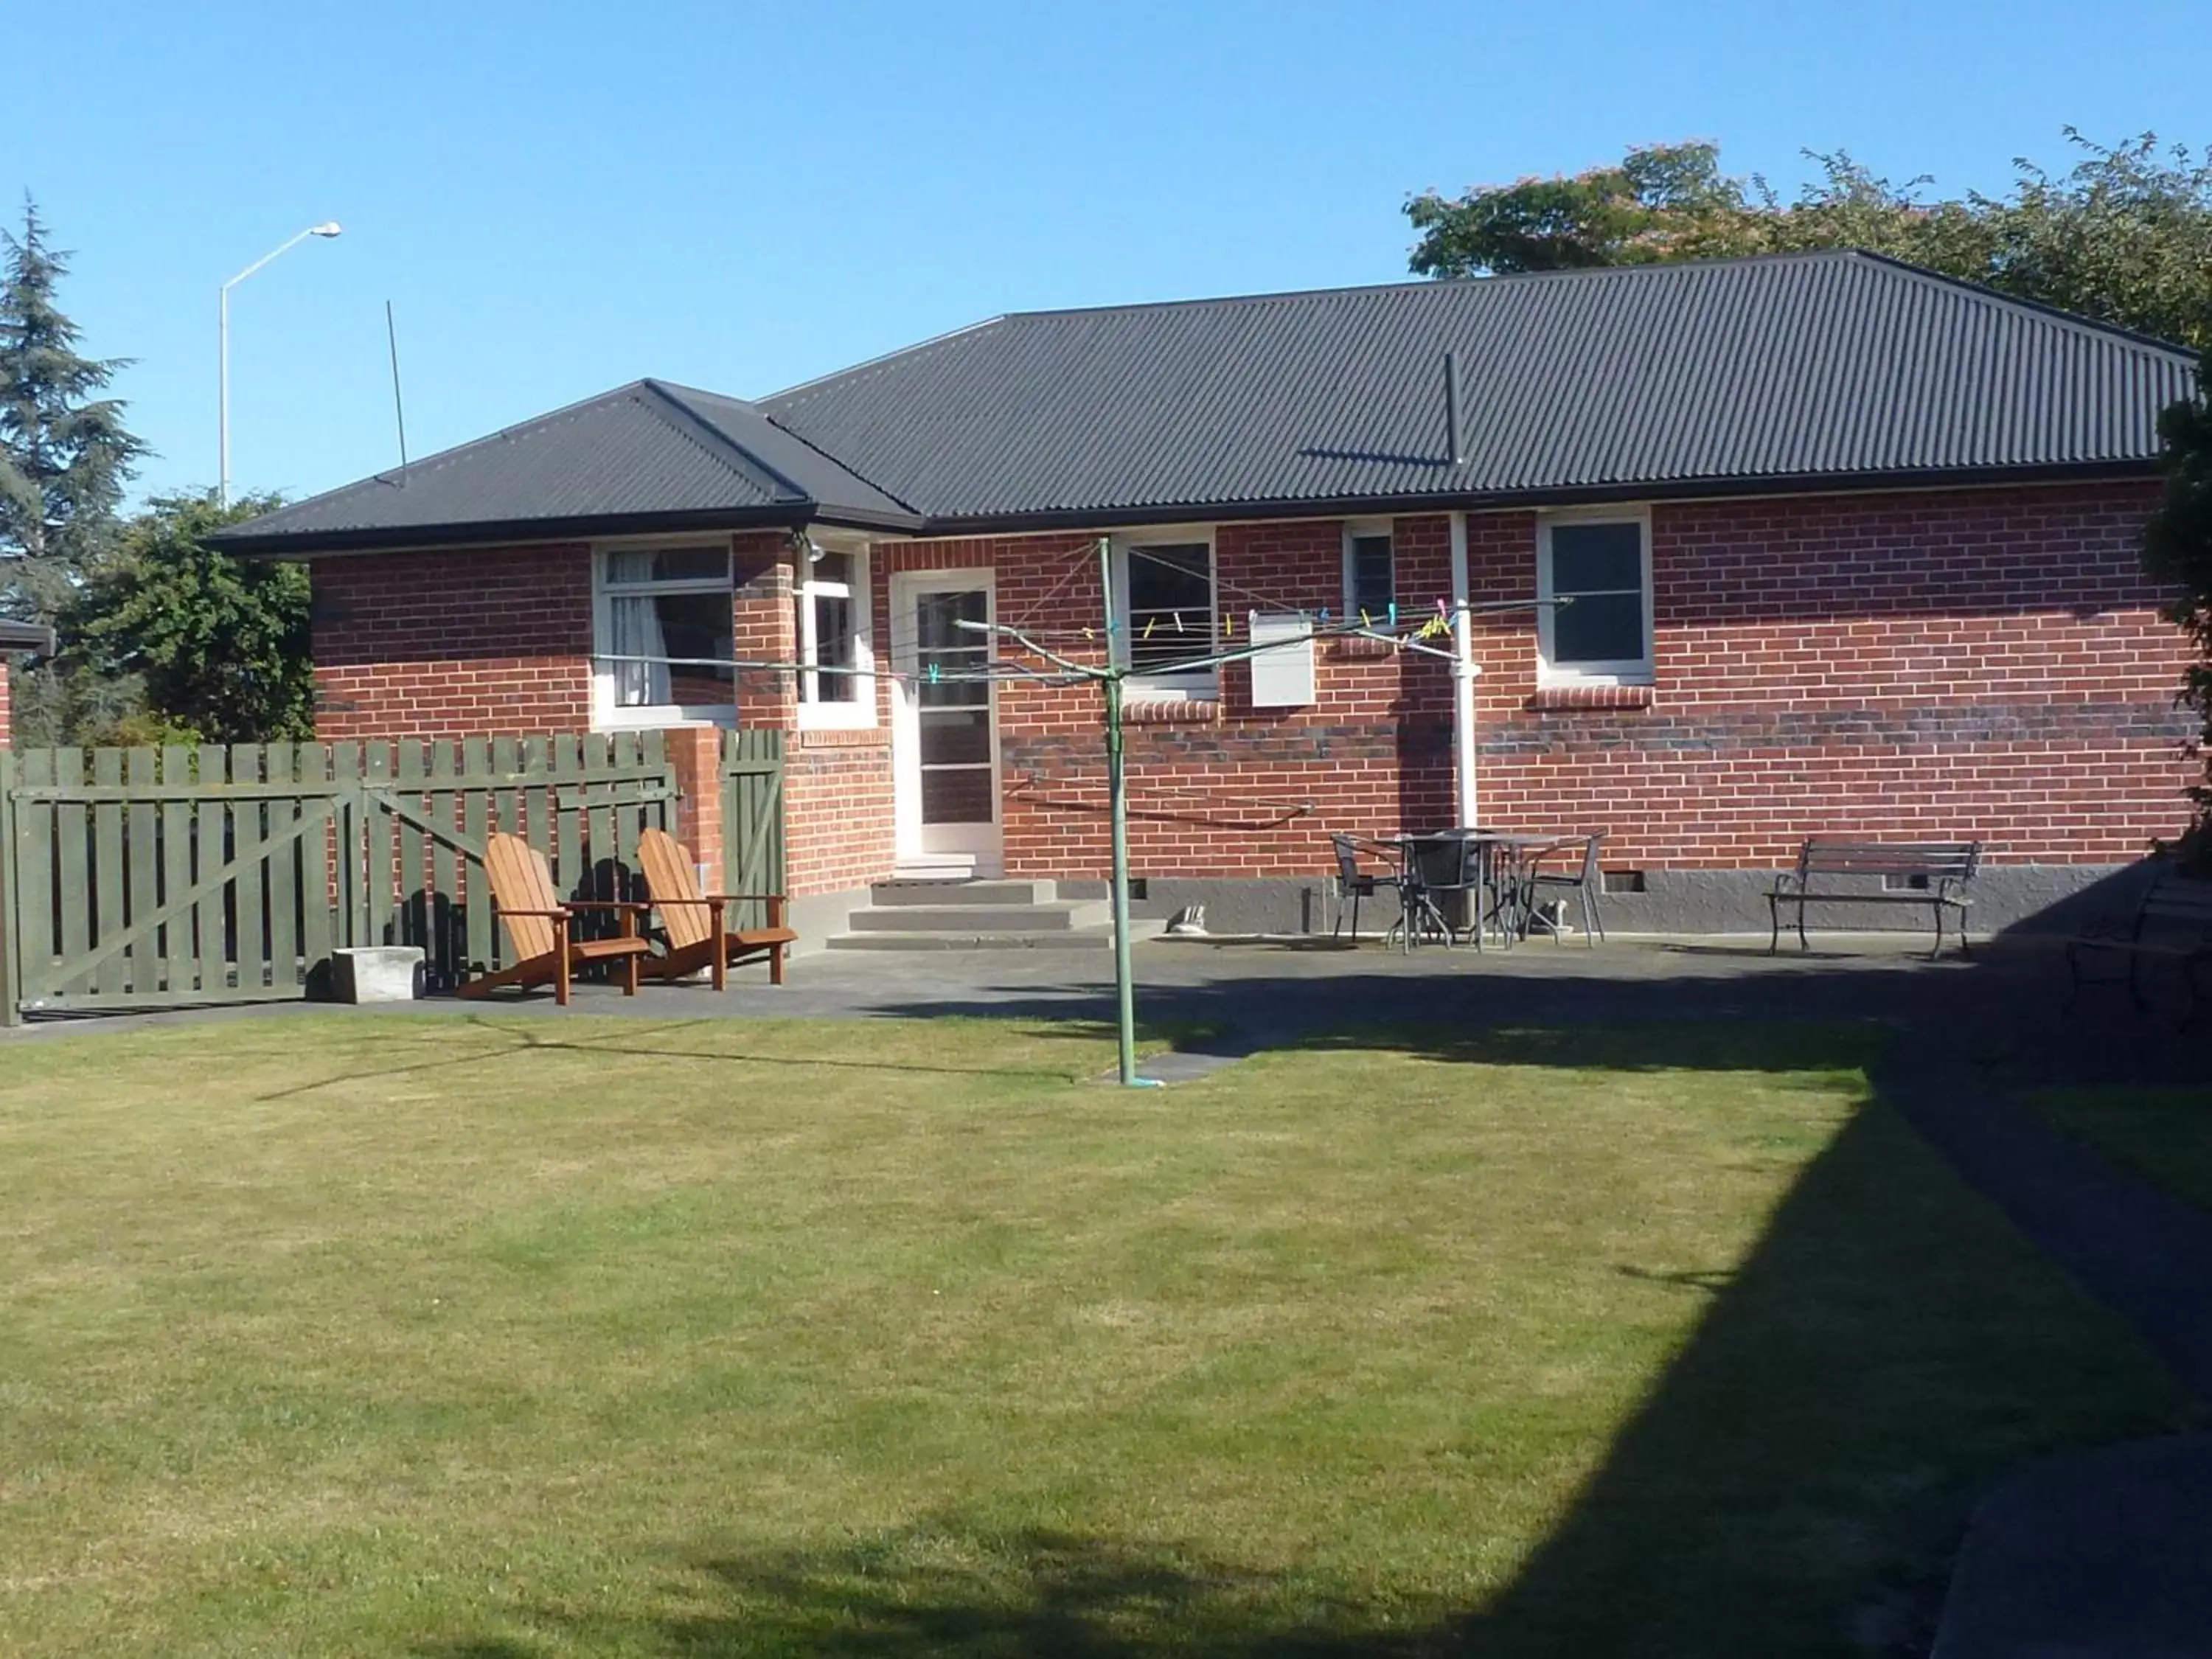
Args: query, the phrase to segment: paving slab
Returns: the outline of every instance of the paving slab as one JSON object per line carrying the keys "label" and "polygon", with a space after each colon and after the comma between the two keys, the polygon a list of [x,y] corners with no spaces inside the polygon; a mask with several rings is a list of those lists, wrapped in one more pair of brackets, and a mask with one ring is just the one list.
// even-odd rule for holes
{"label": "paving slab", "polygon": [[2212,1436],[2149,1441],[2057,1459],[1998,1489],[1979,1507],[1957,1563],[1932,1659],[2212,1659]]}

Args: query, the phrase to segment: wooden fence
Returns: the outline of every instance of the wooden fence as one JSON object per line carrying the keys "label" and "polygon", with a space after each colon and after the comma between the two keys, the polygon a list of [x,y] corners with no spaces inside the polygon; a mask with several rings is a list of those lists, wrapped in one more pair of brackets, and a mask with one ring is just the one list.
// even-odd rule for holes
{"label": "wooden fence", "polygon": [[[0,1016],[300,998],[317,989],[335,948],[397,942],[423,946],[431,989],[500,965],[506,947],[481,871],[485,837],[495,830],[520,834],[547,854],[562,890],[576,896],[630,896],[637,836],[646,826],[674,827],[677,784],[658,732],[550,738],[218,746],[0,753]],[[780,746],[732,744],[750,769],[724,775],[725,805],[734,784],[755,860],[781,860]]]}
{"label": "wooden fence", "polygon": [[[775,731],[729,731],[723,733],[721,750],[721,833],[724,866],[721,891],[743,895],[786,892],[783,795],[783,733]],[[743,906],[744,925],[765,925],[765,906]]]}

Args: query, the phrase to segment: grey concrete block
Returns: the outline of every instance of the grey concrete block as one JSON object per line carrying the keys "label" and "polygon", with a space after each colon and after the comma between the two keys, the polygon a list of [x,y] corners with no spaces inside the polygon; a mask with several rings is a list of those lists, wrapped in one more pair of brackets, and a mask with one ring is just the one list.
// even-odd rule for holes
{"label": "grey concrete block", "polygon": [[412,1001],[421,996],[423,981],[425,953],[421,947],[399,945],[342,948],[333,952],[331,981],[333,1000],[349,1005]]}

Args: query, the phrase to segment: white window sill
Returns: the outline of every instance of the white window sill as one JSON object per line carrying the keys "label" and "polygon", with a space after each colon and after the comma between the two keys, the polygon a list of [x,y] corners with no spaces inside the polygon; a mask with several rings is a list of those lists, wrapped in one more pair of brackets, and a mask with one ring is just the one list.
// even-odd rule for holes
{"label": "white window sill", "polygon": [[1539,689],[1551,690],[1598,689],[1652,688],[1656,678],[1651,667],[1625,668],[1615,671],[1558,669],[1540,665],[1536,680]]}
{"label": "white window sill", "polygon": [[632,708],[600,714],[594,720],[593,731],[610,732],[709,727],[735,727],[738,714],[734,706],[718,708]]}
{"label": "white window sill", "polygon": [[800,702],[797,708],[797,727],[802,731],[848,731],[872,729],[879,723],[872,684],[863,701],[849,704]]}
{"label": "white window sill", "polygon": [[1220,692],[1218,683],[1209,680],[1202,684],[1184,680],[1163,681],[1142,679],[1133,677],[1124,680],[1124,692],[1126,700],[1150,703],[1175,702],[1213,702],[1219,701]]}

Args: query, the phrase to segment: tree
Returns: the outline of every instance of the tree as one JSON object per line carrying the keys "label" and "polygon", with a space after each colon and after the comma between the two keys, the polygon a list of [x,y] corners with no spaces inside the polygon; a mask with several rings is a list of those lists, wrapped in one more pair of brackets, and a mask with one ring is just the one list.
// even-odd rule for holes
{"label": "tree", "polygon": [[[0,260],[0,614],[23,620],[52,623],[112,542],[125,486],[143,447],[123,424],[121,402],[100,397],[125,362],[88,359],[78,352],[79,330],[56,305],[56,292],[70,256],[52,246],[34,204],[27,198],[21,235],[0,231],[5,258]],[[21,740],[55,742],[76,719],[112,717],[125,705],[125,689],[91,684],[68,686],[55,668],[43,665],[16,672],[15,725]]]}
{"label": "tree", "polygon": [[1873,173],[1846,154],[1814,155],[1821,176],[1786,204],[1757,173],[1741,179],[1721,172],[1717,147],[1696,143],[1631,149],[1620,163],[1565,178],[1479,187],[1450,199],[1430,191],[1408,200],[1404,210],[1421,235],[1409,262],[1419,274],[1450,276],[1737,256],[1846,246],[1887,254],[2014,295],[2193,345],[2212,347],[2212,157],[2162,146],[2151,133],[2114,148],[2095,144],[2069,127],[2064,137],[2081,154],[2073,169],[2056,176],[2021,159],[2008,196],[1926,200],[1927,176],[1897,183]]}
{"label": "tree", "polygon": [[2186,862],[2212,873],[2212,349],[2208,349],[2199,370],[2199,395],[2169,407],[2160,417],[2164,491],[2144,535],[2144,566],[2150,574],[2178,590],[2164,614],[2185,631],[2198,657],[2185,673],[2183,696],[2203,718],[2203,730],[2197,753],[2207,759],[2206,779],[2189,793],[2197,808],[2194,823],[2178,849]]}
{"label": "tree", "polygon": [[216,743],[312,738],[313,712],[307,572],[299,564],[235,559],[209,548],[203,538],[216,530],[275,509],[282,501],[276,496],[246,497],[222,508],[211,495],[159,497],[125,527],[113,553],[97,568],[62,614],[65,665],[114,684],[130,680],[141,688],[148,713],[169,732]]}

